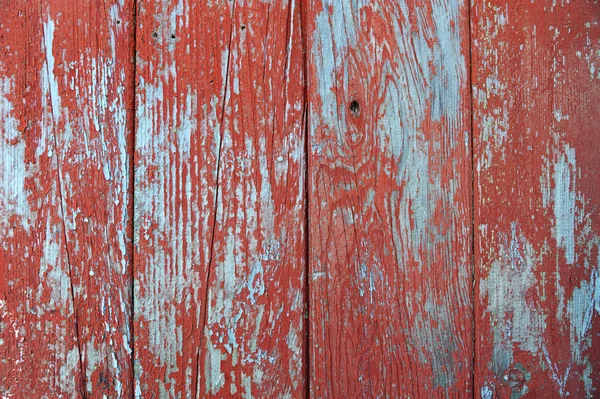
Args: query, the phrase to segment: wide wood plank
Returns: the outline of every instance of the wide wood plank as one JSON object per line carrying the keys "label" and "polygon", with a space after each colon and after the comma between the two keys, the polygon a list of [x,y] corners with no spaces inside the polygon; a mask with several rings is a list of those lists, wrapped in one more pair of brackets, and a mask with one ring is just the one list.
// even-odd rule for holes
{"label": "wide wood plank", "polygon": [[493,0],[473,3],[472,18],[473,83],[474,91],[476,282],[476,388],[481,398],[558,397],[597,397],[600,393],[600,180],[600,129],[600,2],[588,0],[519,2]]}
{"label": "wide wood plank", "polygon": [[306,26],[310,141],[309,146],[310,384],[312,398],[470,396],[472,376],[472,306],[470,105],[468,70],[468,11],[466,1],[328,1],[307,1]]}
{"label": "wide wood plank", "polygon": [[135,194],[135,335],[136,391],[137,397],[300,397],[305,390],[304,347],[305,210],[304,203],[304,97],[299,6],[293,1],[227,1],[210,2],[153,0],[139,3],[137,38],[137,108]]}
{"label": "wide wood plank", "polygon": [[0,209],[0,394],[1,398],[130,397],[133,392],[131,345],[131,171],[133,107],[133,2],[129,0],[96,2],[66,0],[33,2],[20,1],[0,1]]}

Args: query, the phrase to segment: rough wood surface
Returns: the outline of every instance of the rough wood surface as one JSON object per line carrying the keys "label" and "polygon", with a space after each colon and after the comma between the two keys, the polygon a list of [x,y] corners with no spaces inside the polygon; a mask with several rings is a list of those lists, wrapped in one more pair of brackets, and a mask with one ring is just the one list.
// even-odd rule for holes
{"label": "rough wood surface", "polygon": [[0,202],[0,394],[1,398],[131,397],[133,384],[131,357],[131,204],[130,199],[131,127],[133,122],[132,1],[107,1],[102,4],[79,1],[0,1]]}
{"label": "rough wood surface", "polygon": [[213,0],[0,1],[0,345],[0,398],[190,398],[219,397],[295,398],[412,397],[600,397],[600,33],[599,0],[479,1],[470,6],[462,0]]}
{"label": "rough wood surface", "polygon": [[137,38],[137,114],[135,176],[135,355],[136,395],[142,397],[301,397],[305,391],[304,348],[305,213],[304,200],[304,113],[303,62],[299,7],[295,2],[229,1],[206,2],[157,0],[139,3]]}
{"label": "rough wood surface", "polygon": [[470,103],[468,71],[469,39],[467,4],[461,1],[311,1],[307,1],[306,23],[309,114],[310,298],[310,385],[312,397],[398,397],[469,396],[472,378],[472,309]]}
{"label": "rough wood surface", "polygon": [[472,12],[472,35],[475,163],[476,300],[476,389],[481,398],[504,397],[598,397],[600,385],[600,183],[600,133],[600,2],[587,0],[519,2],[493,0],[475,3]]}

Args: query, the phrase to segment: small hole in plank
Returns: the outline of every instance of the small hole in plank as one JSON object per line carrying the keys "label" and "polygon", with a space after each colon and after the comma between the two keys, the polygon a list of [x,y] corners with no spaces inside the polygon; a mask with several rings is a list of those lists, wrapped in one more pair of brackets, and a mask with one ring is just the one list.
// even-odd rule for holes
{"label": "small hole in plank", "polygon": [[360,105],[357,100],[353,100],[350,104],[349,108],[351,112],[354,116],[358,116],[360,113]]}
{"label": "small hole in plank", "polygon": [[245,25],[241,25],[241,30],[245,30],[246,29]]}
{"label": "small hole in plank", "polygon": [[176,37],[175,33],[174,35],[173,33],[171,36],[172,39],[175,39]]}
{"label": "small hole in plank", "polygon": [[118,19],[116,23],[119,25],[121,24],[121,21],[119,20]]}
{"label": "small hole in plank", "polygon": [[158,33],[156,32],[152,32],[152,36],[153,38],[157,38],[158,37]]}

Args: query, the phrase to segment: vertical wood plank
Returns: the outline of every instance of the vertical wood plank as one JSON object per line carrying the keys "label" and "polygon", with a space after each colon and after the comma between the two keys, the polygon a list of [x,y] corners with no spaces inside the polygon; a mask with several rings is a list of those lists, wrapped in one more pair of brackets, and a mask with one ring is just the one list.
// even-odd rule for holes
{"label": "vertical wood plank", "polygon": [[136,393],[138,397],[299,397],[304,391],[304,278],[305,274],[304,147],[304,97],[299,9],[295,2],[229,1],[208,2],[157,0],[139,3],[137,42],[137,107],[135,201],[135,329]]}
{"label": "vertical wood plank", "polygon": [[307,2],[307,56],[310,144],[309,148],[310,302],[310,349],[311,393],[312,397],[405,397],[464,396],[470,393],[472,377],[472,303],[470,109],[468,70],[468,8],[464,1],[332,1],[313,0]]}
{"label": "vertical wood plank", "polygon": [[600,257],[600,167],[598,126],[600,122],[600,2],[588,0],[519,2],[493,0],[473,3],[472,17],[475,165],[476,298],[476,382],[478,394],[483,398],[502,397],[597,397],[600,393]]}
{"label": "vertical wood plank", "polygon": [[0,1],[0,198],[0,393],[3,398],[130,397],[132,393],[131,324],[131,171],[133,107],[133,3],[129,0],[96,2],[60,1]]}

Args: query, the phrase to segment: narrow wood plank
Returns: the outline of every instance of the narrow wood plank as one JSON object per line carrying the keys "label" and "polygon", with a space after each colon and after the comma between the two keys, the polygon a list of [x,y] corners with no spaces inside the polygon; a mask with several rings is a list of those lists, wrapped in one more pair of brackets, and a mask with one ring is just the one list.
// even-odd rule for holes
{"label": "narrow wood plank", "polygon": [[133,4],[131,0],[106,1],[102,4],[67,0],[31,2],[20,1],[0,1],[0,163],[0,394],[3,398],[130,397],[134,391],[131,352],[131,205],[130,196],[133,87]]}
{"label": "narrow wood plank", "polygon": [[468,8],[464,1],[332,1],[311,0],[306,11],[310,134],[309,168],[310,244],[310,349],[311,395],[315,397],[420,397],[469,395],[472,381],[472,308],[470,106],[468,71]]}
{"label": "narrow wood plank", "polygon": [[230,1],[208,2],[155,0],[139,3],[137,42],[137,107],[135,201],[135,331],[136,393],[138,397],[300,397],[304,391],[304,277],[305,273],[304,210],[304,97],[299,9],[295,2]]}
{"label": "narrow wood plank", "polygon": [[473,3],[472,15],[475,164],[476,282],[477,323],[476,388],[482,398],[517,397],[597,397],[600,393],[600,208],[600,167],[598,127],[600,123],[600,2],[588,0],[519,2],[493,0]]}

